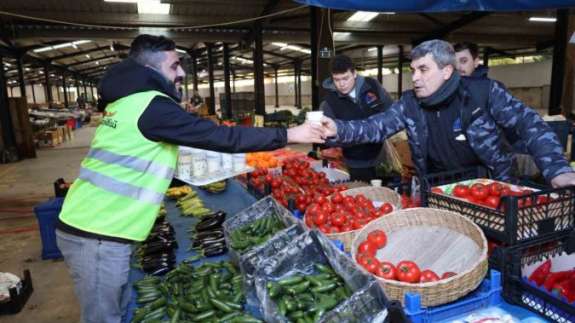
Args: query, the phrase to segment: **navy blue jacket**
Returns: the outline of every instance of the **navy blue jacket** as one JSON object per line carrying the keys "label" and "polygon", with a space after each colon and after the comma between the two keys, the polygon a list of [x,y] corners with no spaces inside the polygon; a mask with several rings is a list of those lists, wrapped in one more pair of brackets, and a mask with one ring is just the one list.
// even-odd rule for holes
{"label": "navy blue jacket", "polygon": [[[383,88],[378,81],[372,78],[367,79],[363,76],[357,75],[353,91],[355,91],[355,100],[348,95],[344,95],[338,92],[331,77],[324,80],[322,85],[328,92],[320,106],[325,115],[333,119],[351,120],[364,119],[370,116],[383,111],[389,107],[393,102],[390,96]],[[342,150],[345,163],[348,167],[357,168],[364,168],[376,166],[379,162],[378,157],[382,147],[381,143],[376,144],[350,145],[344,146]]]}
{"label": "navy blue jacket", "polygon": [[126,96],[143,91],[156,90],[170,96],[172,99],[161,96],[154,98],[142,114],[138,122],[139,131],[149,140],[224,152],[243,152],[265,150],[273,150],[287,145],[287,133],[285,129],[275,128],[259,128],[218,126],[210,120],[194,116],[184,111],[179,104],[180,96],[174,85],[153,69],[140,65],[129,58],[113,66],[104,76],[99,86],[99,90],[105,105]]}
{"label": "navy blue jacket", "polygon": [[[525,143],[529,152],[533,157],[538,167],[547,181],[562,173],[573,172],[563,154],[562,148],[556,135],[543,119],[533,110],[514,97],[505,89],[495,81],[469,78],[462,78],[458,90],[463,96],[471,97],[474,88],[478,85],[474,82],[489,82],[490,89],[486,109],[480,109],[470,104],[461,109],[470,109],[471,120],[465,131],[468,142],[483,164],[490,169],[494,178],[505,181],[511,181],[512,156],[510,152],[504,149],[501,128],[512,129]],[[412,90],[405,92],[399,101],[395,102],[387,111],[373,116],[366,120],[346,121],[336,120],[338,131],[333,141],[344,143],[367,143],[382,142],[386,138],[406,128],[413,161],[419,176],[427,175],[427,125],[420,106],[411,103],[416,99]],[[478,102],[479,100],[466,100],[462,102]]]}

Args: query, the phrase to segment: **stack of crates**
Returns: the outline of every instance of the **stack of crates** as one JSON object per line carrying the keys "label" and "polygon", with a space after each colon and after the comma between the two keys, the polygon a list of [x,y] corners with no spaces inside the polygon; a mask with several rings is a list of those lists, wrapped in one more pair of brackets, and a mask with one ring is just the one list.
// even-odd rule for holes
{"label": "stack of crates", "polygon": [[[498,245],[489,259],[491,268],[501,271],[503,275],[503,297],[508,302],[528,309],[556,322],[575,322],[575,303],[569,304],[565,300],[535,286],[524,277],[522,270],[525,266],[543,261],[561,253],[575,253],[575,187],[553,188],[538,187],[538,191],[526,195],[502,197],[500,207],[495,209],[469,202],[443,194],[430,191],[432,187],[478,178],[486,178],[487,173],[484,168],[478,167],[460,171],[448,172],[430,175],[422,179],[421,200],[425,206],[455,211],[465,216],[480,226],[488,239]],[[546,203],[537,202],[542,200]]]}

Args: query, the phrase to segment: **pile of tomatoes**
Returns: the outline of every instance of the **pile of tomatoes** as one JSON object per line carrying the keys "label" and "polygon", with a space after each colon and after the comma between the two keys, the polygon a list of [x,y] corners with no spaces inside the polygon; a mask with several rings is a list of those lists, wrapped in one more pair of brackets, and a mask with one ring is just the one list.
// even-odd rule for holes
{"label": "pile of tomatoes", "polygon": [[307,208],[304,221],[309,228],[316,228],[325,233],[337,233],[346,232],[359,229],[373,220],[392,212],[394,207],[389,203],[383,203],[380,207],[376,208],[371,200],[367,199],[362,193],[355,196],[344,196],[339,191],[332,195],[330,199],[320,196]]}
{"label": "pile of tomatoes", "polygon": [[[529,189],[524,189],[517,191],[512,190],[511,187],[505,184],[496,182],[493,182],[489,184],[476,183],[471,185],[457,184],[453,189],[452,195],[459,198],[464,199],[472,203],[495,209],[501,208],[501,198],[505,196],[515,196],[519,197],[528,195],[534,193],[534,191]],[[529,199],[521,199],[518,201],[520,209],[522,207],[530,206],[534,203]],[[549,202],[549,197],[541,195],[537,197],[536,203],[539,205],[544,204]],[[432,192],[441,194],[445,194],[439,187],[432,188]]]}
{"label": "pile of tomatoes", "polygon": [[407,260],[401,261],[396,265],[386,261],[380,262],[376,257],[377,250],[384,247],[387,243],[387,235],[381,230],[374,230],[368,234],[367,239],[359,244],[356,256],[356,262],[366,270],[371,273],[387,280],[395,280],[410,283],[421,283],[437,281],[451,277],[456,275],[456,273],[450,272],[445,272],[440,276],[431,270],[421,270],[415,262]]}
{"label": "pile of tomatoes", "polygon": [[316,171],[310,167],[310,162],[294,159],[284,161],[282,168],[282,175],[273,175],[266,169],[257,169],[251,173],[250,184],[261,192],[264,192],[264,185],[270,184],[272,196],[281,204],[287,207],[289,199],[295,200],[295,207],[302,212],[305,212],[309,205],[320,197],[326,197],[336,192],[347,190],[347,186],[343,185],[331,185],[328,180],[325,173]]}

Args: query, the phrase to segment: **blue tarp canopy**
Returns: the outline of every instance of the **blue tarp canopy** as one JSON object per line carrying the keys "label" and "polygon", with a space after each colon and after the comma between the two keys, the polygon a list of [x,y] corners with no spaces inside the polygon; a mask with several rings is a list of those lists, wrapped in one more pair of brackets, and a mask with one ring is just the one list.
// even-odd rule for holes
{"label": "blue tarp canopy", "polygon": [[296,2],[312,6],[344,10],[363,11],[392,12],[438,12],[461,11],[519,11],[551,9],[575,7],[575,0],[295,0]]}

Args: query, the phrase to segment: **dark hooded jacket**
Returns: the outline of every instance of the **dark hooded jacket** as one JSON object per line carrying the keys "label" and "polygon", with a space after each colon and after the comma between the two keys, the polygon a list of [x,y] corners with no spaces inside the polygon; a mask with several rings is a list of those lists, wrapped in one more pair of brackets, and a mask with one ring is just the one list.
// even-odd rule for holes
{"label": "dark hooded jacket", "polygon": [[[372,78],[366,78],[357,74],[354,90],[355,92],[355,99],[348,95],[344,95],[338,92],[331,77],[324,80],[322,85],[328,92],[320,106],[325,115],[333,119],[350,120],[366,119],[370,116],[386,110],[393,102],[390,96],[376,80]],[[364,168],[376,166],[378,162],[378,157],[382,147],[381,143],[376,144],[346,145],[342,150],[345,163],[348,167],[357,168]]]}
{"label": "dark hooded jacket", "polygon": [[[563,154],[562,147],[553,131],[541,117],[533,110],[514,97],[496,81],[463,77],[459,82],[457,90],[462,98],[461,111],[468,111],[470,122],[462,128],[465,138],[481,163],[490,170],[494,178],[505,181],[511,181],[512,155],[504,148],[501,129],[507,129],[517,134],[526,146],[546,180],[550,182],[555,176],[573,171]],[[387,110],[364,120],[345,121],[337,120],[337,136],[332,140],[341,143],[373,143],[380,142],[401,130],[406,129],[413,161],[419,176],[423,176],[429,174],[428,161],[429,156],[428,135],[428,125],[422,109],[418,104],[414,92],[410,90],[403,93],[402,97]],[[478,108],[475,102],[482,101],[472,97],[486,84],[488,96],[485,108]]]}
{"label": "dark hooded jacket", "polygon": [[104,76],[99,86],[104,106],[126,96],[140,92],[155,90],[170,96],[170,98],[159,96],[155,97],[142,114],[138,122],[139,131],[149,140],[224,152],[243,152],[265,150],[273,150],[287,145],[287,133],[285,129],[273,128],[258,128],[218,126],[210,120],[188,114],[179,106],[180,95],[175,86],[155,70],[141,65],[130,59],[126,60],[112,67]]}

